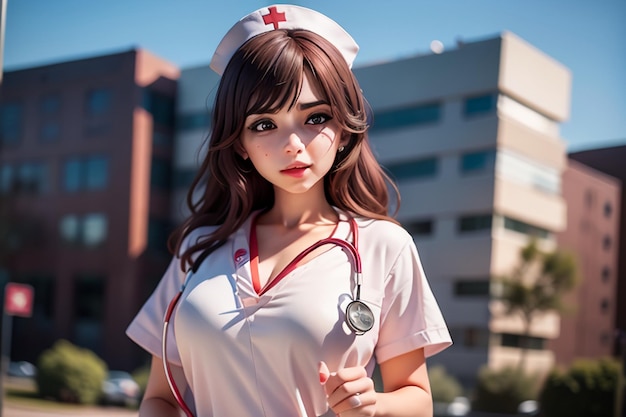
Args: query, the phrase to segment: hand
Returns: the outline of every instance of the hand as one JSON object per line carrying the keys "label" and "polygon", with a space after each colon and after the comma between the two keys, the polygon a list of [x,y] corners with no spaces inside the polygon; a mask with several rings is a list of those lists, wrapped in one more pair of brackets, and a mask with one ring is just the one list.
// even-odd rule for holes
{"label": "hand", "polygon": [[342,416],[340,417],[374,416],[376,409],[376,393],[374,389],[374,384],[372,379],[368,377],[364,367],[350,367],[341,369],[336,372],[330,372],[325,362],[320,362],[319,367],[319,374],[320,382],[324,387],[327,397],[328,404],[335,414]]}

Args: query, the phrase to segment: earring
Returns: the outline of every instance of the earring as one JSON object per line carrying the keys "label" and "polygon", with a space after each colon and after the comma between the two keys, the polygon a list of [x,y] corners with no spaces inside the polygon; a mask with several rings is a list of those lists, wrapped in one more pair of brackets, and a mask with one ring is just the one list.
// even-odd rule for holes
{"label": "earring", "polygon": [[344,146],[340,146],[338,149],[338,152],[343,152],[345,148]]}

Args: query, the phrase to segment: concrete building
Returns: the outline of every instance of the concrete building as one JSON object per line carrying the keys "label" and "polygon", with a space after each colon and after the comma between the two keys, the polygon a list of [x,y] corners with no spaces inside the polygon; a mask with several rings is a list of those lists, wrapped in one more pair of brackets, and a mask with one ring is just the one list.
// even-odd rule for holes
{"label": "concrete building", "polygon": [[549,345],[559,365],[569,366],[576,358],[599,358],[613,355],[616,308],[619,302],[616,290],[618,285],[617,272],[621,186],[620,181],[573,160],[569,160],[563,176],[563,195],[567,202],[567,228],[556,236],[559,247],[576,255],[581,282],[566,298],[565,302],[570,312],[561,316],[561,330],[558,338],[551,341]]}
{"label": "concrete building", "polygon": [[623,188],[626,183],[626,149],[626,144],[621,145],[581,151],[570,154],[570,158],[605,174],[612,176],[621,182],[622,190],[619,206],[621,210],[606,208],[602,209],[612,211],[613,215],[618,217],[618,236],[609,244],[617,250],[618,258],[616,269],[608,272],[617,279],[616,310],[616,316],[615,327],[622,338],[621,347],[616,342],[615,353],[626,357],[626,209],[626,193]]}
{"label": "concrete building", "polygon": [[[494,278],[510,273],[519,260],[519,252],[532,236],[538,237],[542,248],[549,250],[556,247],[555,233],[564,230],[566,219],[565,204],[561,192],[561,175],[566,165],[565,145],[559,134],[559,124],[569,116],[571,74],[568,69],[511,33],[503,33],[496,38],[462,44],[448,52],[418,56],[390,63],[360,68],[356,71],[364,91],[374,110],[371,139],[380,160],[397,179],[404,200],[398,218],[413,233],[434,290],[443,308],[456,345],[433,360],[441,363],[464,381],[471,382],[481,366],[499,367],[516,364],[519,358],[524,324],[519,318],[505,316],[499,301],[494,296]],[[559,321],[556,315],[548,314],[532,323],[528,366],[535,370],[546,370],[555,362],[552,354],[545,343],[559,334]]]}
{"label": "concrete building", "polygon": [[[551,249],[556,247],[555,233],[562,231],[566,223],[565,203],[561,193],[561,175],[566,166],[565,142],[559,137],[559,124],[569,116],[571,74],[568,69],[511,33],[504,33],[494,38],[460,45],[457,49],[356,68],[355,72],[374,113],[370,138],[380,161],[398,181],[403,200],[398,217],[415,238],[427,273],[444,312],[456,343],[453,348],[434,358],[461,379],[471,382],[482,364],[497,367],[515,363],[519,355],[522,323],[514,318],[502,316],[499,302],[491,296],[492,278],[508,273],[516,265],[519,251],[532,236],[539,236],[543,248]],[[206,115],[212,104],[217,76],[206,66],[181,71],[178,101],[178,121],[176,153],[174,170],[179,178],[187,178],[176,192],[175,211],[180,214],[180,196],[197,164],[197,156],[208,127]],[[545,342],[558,336],[560,320],[554,315],[548,315],[532,325],[533,346],[528,363],[536,369],[548,369],[555,361]]]}
{"label": "concrete building", "polygon": [[13,232],[12,239],[3,241],[2,279],[32,284],[36,292],[33,318],[15,318],[12,358],[33,361],[56,340],[62,338],[93,350],[113,368],[129,368],[137,363],[140,352],[125,336],[123,331],[161,275],[170,258],[163,246],[170,227],[170,175],[176,87],[179,69],[141,49],[121,53],[7,72],[3,80],[0,107],[0,195],[3,211],[2,222]]}

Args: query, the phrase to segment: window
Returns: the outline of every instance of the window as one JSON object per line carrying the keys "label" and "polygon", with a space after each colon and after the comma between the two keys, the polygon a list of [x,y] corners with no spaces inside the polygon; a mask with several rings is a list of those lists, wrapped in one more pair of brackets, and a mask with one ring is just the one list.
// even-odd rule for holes
{"label": "window", "polygon": [[549,194],[559,195],[561,188],[561,174],[556,168],[541,164],[517,153],[506,149],[499,149],[496,155],[495,169],[497,175],[522,185],[530,187]]}
{"label": "window", "polygon": [[463,346],[469,348],[474,348],[487,347],[489,343],[489,330],[485,329],[473,327],[468,327],[464,329],[463,336]]}
{"label": "window", "polygon": [[163,94],[145,89],[143,97],[145,109],[152,114],[155,124],[158,124],[166,126],[174,126],[174,100],[173,98]]}
{"label": "window", "polygon": [[69,192],[74,192],[88,190],[100,190],[106,188],[108,183],[109,171],[109,161],[107,157],[101,156],[91,156],[89,157],[77,157],[67,160],[64,167],[64,189]]}
{"label": "window", "polygon": [[491,172],[494,168],[496,154],[494,149],[485,151],[466,153],[461,156],[460,167],[461,172],[465,174],[480,173]]}
{"label": "window", "polygon": [[505,229],[511,230],[531,236],[547,239],[551,237],[551,232],[545,229],[508,217],[504,216],[504,225]]}
{"label": "window", "polygon": [[606,202],[604,206],[604,215],[607,219],[611,217],[613,210],[612,204],[610,202]]}
{"label": "window", "polygon": [[492,226],[492,214],[487,214],[485,215],[465,216],[458,219],[457,227],[459,232],[462,233],[491,230]]}
{"label": "window", "polygon": [[435,176],[438,170],[438,161],[435,157],[405,162],[386,165],[385,166],[391,175],[396,181],[400,181],[410,179],[427,178]]}
{"label": "window", "polygon": [[98,274],[81,274],[75,277],[74,284],[73,304],[74,306],[74,342],[91,350],[97,353],[102,351],[102,324],[105,308],[105,278]]}
{"label": "window", "polygon": [[606,266],[604,267],[603,267],[601,275],[602,277],[602,281],[606,283],[610,281],[611,273],[610,267]]}
{"label": "window", "polygon": [[600,305],[601,311],[603,313],[608,313],[609,311],[610,302],[609,301],[607,298],[603,298]]}
{"label": "window", "polygon": [[428,124],[436,122],[441,119],[441,103],[434,103],[420,104],[398,109],[382,111],[375,111],[371,130],[375,131],[380,130],[406,127],[416,125]]}
{"label": "window", "polygon": [[86,111],[89,116],[97,116],[106,114],[110,109],[112,105],[112,95],[111,91],[107,89],[102,88],[100,89],[95,89],[87,92],[86,97]]}
{"label": "window", "polygon": [[0,108],[0,144],[5,145],[15,145],[20,141],[22,133],[23,123],[23,109],[21,104],[17,103],[5,103]]}
{"label": "window", "polygon": [[106,216],[100,213],[91,213],[83,216],[79,216],[75,214],[68,214],[61,219],[59,226],[59,230],[61,238],[67,244],[85,247],[95,247],[101,245],[106,241],[108,229],[108,222]]}
{"label": "window", "polygon": [[433,223],[434,223],[432,219],[426,219],[424,220],[416,220],[408,222],[405,226],[406,230],[413,236],[429,236],[433,234]]}
{"label": "window", "polygon": [[462,280],[454,282],[454,294],[457,296],[468,296],[472,297],[476,296],[485,297],[489,297],[490,293],[491,283],[489,279],[483,280]]}
{"label": "window", "polygon": [[544,350],[546,340],[543,338],[514,334],[504,333],[500,335],[501,337],[501,346],[519,348],[523,347],[528,349],[537,350]]}
{"label": "window", "polygon": [[3,164],[0,168],[0,194],[12,193],[25,195],[30,194],[41,194],[48,191],[48,172],[47,165],[43,163],[31,162],[25,162],[13,165],[7,164]]}
{"label": "window", "polygon": [[605,251],[609,251],[610,250],[612,245],[612,241],[611,236],[607,235],[603,238],[603,248]]}
{"label": "window", "polygon": [[464,114],[466,117],[470,117],[494,113],[496,109],[497,105],[497,101],[498,95],[495,93],[491,93],[489,94],[467,98],[466,98],[464,102]]}

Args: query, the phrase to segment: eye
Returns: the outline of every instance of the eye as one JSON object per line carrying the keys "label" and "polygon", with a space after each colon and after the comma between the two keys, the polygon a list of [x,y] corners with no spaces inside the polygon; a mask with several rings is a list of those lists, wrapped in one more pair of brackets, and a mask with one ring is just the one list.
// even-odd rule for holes
{"label": "eye", "polygon": [[316,125],[323,124],[331,120],[332,120],[332,116],[329,115],[325,113],[317,113],[312,115],[307,119],[306,124]]}
{"label": "eye", "polygon": [[260,132],[271,130],[276,128],[275,124],[272,121],[265,119],[256,122],[249,126],[249,129],[253,131]]}

